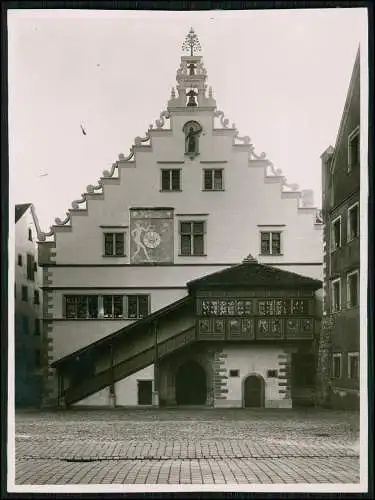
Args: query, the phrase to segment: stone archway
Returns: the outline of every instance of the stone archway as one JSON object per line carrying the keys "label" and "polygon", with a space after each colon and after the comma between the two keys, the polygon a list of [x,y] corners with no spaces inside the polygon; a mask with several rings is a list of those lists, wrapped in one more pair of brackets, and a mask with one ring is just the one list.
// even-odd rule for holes
{"label": "stone archway", "polygon": [[251,374],[244,379],[243,386],[243,407],[263,408],[265,405],[265,382],[262,376],[255,374]]}
{"label": "stone archway", "polygon": [[207,393],[207,385],[206,372],[199,363],[193,360],[189,360],[182,364],[177,370],[175,379],[176,401],[177,405],[203,405],[206,403]]}

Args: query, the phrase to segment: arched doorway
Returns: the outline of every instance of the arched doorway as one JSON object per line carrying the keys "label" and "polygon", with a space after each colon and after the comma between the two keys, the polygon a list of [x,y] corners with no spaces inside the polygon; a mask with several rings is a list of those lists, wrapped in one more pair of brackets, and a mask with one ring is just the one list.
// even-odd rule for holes
{"label": "arched doorway", "polygon": [[181,365],[177,371],[175,380],[176,386],[176,401],[177,405],[204,405],[206,402],[207,390],[206,375],[205,371],[197,361],[189,361]]}
{"label": "arched doorway", "polygon": [[264,380],[261,376],[257,375],[250,375],[245,379],[243,388],[244,402],[244,407],[258,407],[256,408],[264,407]]}

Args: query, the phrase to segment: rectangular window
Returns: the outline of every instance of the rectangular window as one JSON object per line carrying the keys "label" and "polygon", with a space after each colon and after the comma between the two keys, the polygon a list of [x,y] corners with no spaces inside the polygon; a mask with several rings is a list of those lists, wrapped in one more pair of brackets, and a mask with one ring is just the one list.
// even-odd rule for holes
{"label": "rectangular window", "polygon": [[181,191],[181,173],[180,169],[163,169],[161,172],[162,177],[161,182],[161,191]]}
{"label": "rectangular window", "polygon": [[359,305],[359,273],[358,271],[354,271],[347,274],[347,308],[351,308],[355,307]]}
{"label": "rectangular window", "polygon": [[281,255],[281,232],[261,232],[261,255]]}
{"label": "rectangular window", "polygon": [[359,236],[359,205],[360,204],[356,203],[355,204],[350,207],[349,207],[348,211],[347,220],[347,240],[350,241]]}
{"label": "rectangular window", "polygon": [[334,353],[332,356],[332,377],[335,378],[341,378],[341,353]]}
{"label": "rectangular window", "polygon": [[32,241],[32,231],[30,227],[28,230],[28,240],[31,241]]}
{"label": "rectangular window", "polygon": [[39,319],[35,319],[34,330],[34,335],[39,336],[40,334],[40,321]]}
{"label": "rectangular window", "polygon": [[122,318],[124,314],[123,303],[123,295],[104,295],[103,300],[104,318]]}
{"label": "rectangular window", "polygon": [[34,304],[39,305],[40,303],[40,297],[39,292],[38,290],[34,290]]}
{"label": "rectangular window", "polygon": [[28,301],[28,287],[24,285],[23,285],[21,289],[22,297],[22,301]]}
{"label": "rectangular window", "polygon": [[65,317],[68,319],[94,319],[98,317],[98,297],[94,295],[74,295],[70,296],[65,296]]}
{"label": "rectangular window", "polygon": [[348,378],[351,379],[355,380],[359,380],[359,354],[357,353],[348,353]]}
{"label": "rectangular window", "polygon": [[348,170],[349,172],[360,165],[360,138],[359,127],[349,135],[348,142]]}
{"label": "rectangular window", "polygon": [[127,317],[133,319],[139,318],[138,319],[146,317],[149,313],[149,295],[128,295],[127,298]]}
{"label": "rectangular window", "polygon": [[34,259],[33,255],[29,254],[27,254],[27,279],[33,281],[34,281]]}
{"label": "rectangular window", "polygon": [[21,268],[23,264],[22,259],[22,255],[20,254],[18,254],[18,266],[21,266]]}
{"label": "rectangular window", "polygon": [[229,370],[229,376],[232,377],[239,377],[240,375],[239,370],[237,369],[232,369],[234,370]]}
{"label": "rectangular window", "polygon": [[204,244],[205,222],[180,222],[180,249],[181,255],[186,256],[200,256],[204,255]]}
{"label": "rectangular window", "polygon": [[119,233],[104,233],[104,248],[105,246],[104,255],[107,256],[125,256],[124,233],[117,232]]}
{"label": "rectangular window", "polygon": [[331,291],[332,289],[331,296],[332,297],[331,304],[332,312],[337,312],[341,310],[341,279],[339,278],[340,279],[333,280],[331,284]]}
{"label": "rectangular window", "polygon": [[40,368],[42,364],[42,358],[40,349],[37,349],[35,352],[35,366],[38,368]]}
{"label": "rectangular window", "polygon": [[277,378],[278,376],[278,371],[273,369],[269,369],[271,370],[267,370],[267,378]]}
{"label": "rectangular window", "polygon": [[204,169],[204,190],[220,191],[223,190],[223,170],[221,169]]}
{"label": "rectangular window", "polygon": [[29,318],[27,316],[23,315],[22,318],[22,333],[25,335],[29,335]]}
{"label": "rectangular window", "polygon": [[331,240],[332,244],[331,247],[332,251],[335,251],[336,249],[341,247],[341,216],[337,217],[334,221],[333,219],[332,226]]}

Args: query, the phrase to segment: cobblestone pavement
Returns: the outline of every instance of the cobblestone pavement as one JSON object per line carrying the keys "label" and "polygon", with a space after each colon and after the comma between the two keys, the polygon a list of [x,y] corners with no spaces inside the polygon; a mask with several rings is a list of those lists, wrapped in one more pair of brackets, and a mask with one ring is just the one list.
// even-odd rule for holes
{"label": "cobblestone pavement", "polygon": [[359,483],[359,415],[354,412],[275,410],[251,410],[183,409],[163,410],[147,409],[77,410],[62,412],[17,412],[16,417],[16,484],[147,484],[213,484],[220,483],[243,484],[300,483]]}

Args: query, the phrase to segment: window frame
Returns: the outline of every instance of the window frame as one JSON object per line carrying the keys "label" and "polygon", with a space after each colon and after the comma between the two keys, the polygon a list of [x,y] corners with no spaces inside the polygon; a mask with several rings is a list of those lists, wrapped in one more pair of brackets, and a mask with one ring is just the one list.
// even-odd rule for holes
{"label": "window frame", "polygon": [[[340,379],[342,376],[342,353],[339,353],[335,352],[337,353],[332,353],[332,362],[331,377],[334,379]],[[339,368],[340,368],[339,372],[339,376],[335,376],[335,371],[334,369],[335,365],[334,360],[335,360],[338,359],[339,361]]]}
{"label": "window frame", "polygon": [[[354,128],[354,129],[348,136],[348,167],[347,169],[348,173],[352,172],[354,167],[355,168],[360,166],[360,127],[358,126]],[[352,160],[351,156],[352,150],[352,141],[358,136],[359,136],[358,143],[358,163],[354,164],[352,164]]]}
{"label": "window frame", "polygon": [[[125,295],[123,294],[104,294],[100,296],[98,296],[98,301],[99,307],[98,305],[99,312],[98,316],[99,318],[108,319],[122,319],[126,318],[125,309]],[[120,316],[114,316],[114,297],[121,297],[122,301],[122,315]],[[104,306],[104,298],[106,297],[112,297],[111,303],[112,315],[108,316],[105,315]]]}
{"label": "window frame", "polygon": [[[260,233],[260,255],[263,256],[283,256],[282,249],[283,244],[282,239],[282,235],[283,231],[273,230],[261,230]],[[269,236],[269,253],[266,253],[262,251],[262,235],[264,234],[268,234]],[[279,253],[274,253],[273,250],[272,246],[273,240],[273,234],[278,234],[279,236]]]}
{"label": "window frame", "polygon": [[[181,192],[182,190],[182,169],[180,168],[162,168],[160,171],[160,192]],[[163,186],[163,172],[169,172],[169,189],[164,189]],[[178,189],[173,189],[173,172],[178,172],[178,182],[179,186]]]}
{"label": "window frame", "polygon": [[33,304],[36,305],[40,305],[40,295],[39,290],[34,290]]}
{"label": "window frame", "polygon": [[[339,278],[332,279],[331,282],[331,298],[330,302],[331,306],[331,313],[337,313],[341,311],[342,309],[342,292],[341,277],[337,277]],[[337,282],[339,285],[339,308],[337,309],[334,308],[334,299],[333,301],[334,293],[334,286]]]}
{"label": "window frame", "polygon": [[[340,248],[341,248],[342,244],[342,215],[340,214],[331,221],[331,248],[331,254]],[[334,227],[337,222],[339,222],[340,228],[340,240],[338,245],[334,247],[335,237],[335,232]]]}
{"label": "window frame", "polygon": [[[205,236],[207,232],[207,220],[179,220],[179,256],[184,257],[202,257],[206,256],[206,238]],[[188,254],[182,252],[182,236],[190,236],[190,253]],[[197,236],[202,236],[202,253],[194,253],[194,238]],[[194,224],[202,224],[203,228],[202,233],[194,234]],[[190,233],[188,234],[181,231],[182,224],[190,224]]]}
{"label": "window frame", "polygon": [[[359,306],[359,270],[357,269],[347,273],[346,285],[347,289],[345,290],[347,291],[346,296],[347,308],[350,309],[355,308]],[[350,293],[349,280],[352,275],[357,275],[357,304],[352,305],[350,299]]]}
{"label": "window frame", "polygon": [[[119,258],[126,257],[126,232],[124,231],[104,231],[103,234],[103,257],[107,257],[112,258],[110,257]],[[116,235],[122,235],[123,237],[123,253],[121,254],[116,254]],[[106,251],[106,235],[112,235],[113,254],[107,254]]]}
{"label": "window frame", "polygon": [[35,281],[35,276],[34,265],[35,261],[34,256],[33,254],[27,253],[26,256],[26,274],[27,280],[31,281]]}
{"label": "window frame", "polygon": [[[100,319],[100,295],[96,294],[67,294],[63,296],[63,315],[64,319],[69,320],[96,320]],[[66,301],[68,297],[75,297],[77,301],[79,297],[86,297],[86,305],[87,309],[86,313],[86,317],[78,317],[77,310],[77,303],[76,306],[76,317],[67,317],[67,305]],[[91,297],[97,297],[97,317],[90,317],[89,314],[88,298]]]}
{"label": "window frame", "polygon": [[[360,233],[360,219],[359,206],[359,202],[357,201],[347,208],[347,242],[353,241],[354,239],[359,237]],[[355,208],[357,208],[357,234],[354,236],[350,237],[350,226],[351,228],[350,221],[350,212]]]}
{"label": "window frame", "polygon": [[[218,192],[223,191],[225,190],[224,185],[224,169],[222,168],[204,168],[202,171],[202,177],[203,175],[202,182],[203,182],[202,191],[210,191]],[[221,176],[221,187],[219,188],[215,188],[215,172],[220,172]],[[205,183],[206,179],[206,172],[210,172],[211,174],[211,188],[207,187]]]}
{"label": "window frame", "polygon": [[[359,352],[348,352],[348,358],[347,371],[348,379],[353,380],[357,380],[358,382],[360,378],[360,374],[359,363],[360,363]],[[352,377],[351,370],[350,358],[357,358],[358,362],[358,377]]]}
{"label": "window frame", "polygon": [[29,297],[28,290],[28,286],[26,285],[22,285],[21,288],[21,300],[24,302],[28,302]]}
{"label": "window frame", "polygon": [[[124,309],[125,317],[126,319],[137,320],[142,319],[146,317],[150,314],[151,306],[150,294],[127,294],[125,297],[125,311]],[[130,317],[129,314],[129,297],[137,297],[137,313],[135,317]],[[147,314],[141,316],[139,312],[140,307],[139,306],[139,298],[142,297],[146,297],[147,299]]]}

